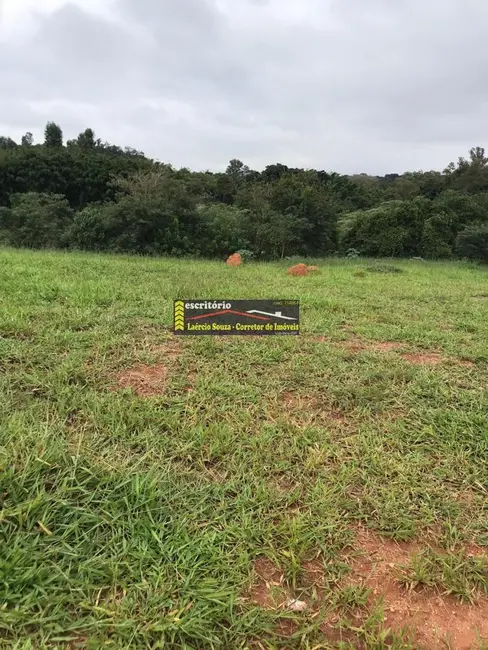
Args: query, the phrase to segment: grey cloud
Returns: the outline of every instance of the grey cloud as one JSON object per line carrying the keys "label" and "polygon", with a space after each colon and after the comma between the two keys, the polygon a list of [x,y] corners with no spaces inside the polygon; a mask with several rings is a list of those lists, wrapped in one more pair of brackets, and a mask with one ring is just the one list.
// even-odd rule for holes
{"label": "grey cloud", "polygon": [[488,70],[488,51],[484,46],[488,32],[488,4],[483,0],[404,0],[400,3],[383,0],[309,0],[245,0],[237,5],[231,0],[118,0],[112,19],[93,16],[72,3],[49,15],[37,16],[37,31],[28,49],[22,42],[0,44],[0,60],[9,62],[1,83],[9,102],[0,103],[2,124],[18,127],[20,113],[33,122],[31,130],[42,128],[45,112],[38,107],[51,99],[60,114],[50,115],[67,130],[93,126],[100,136],[122,145],[129,144],[174,164],[204,168],[223,168],[230,157],[240,157],[256,168],[275,161],[343,171],[384,173],[415,167],[442,167],[475,144],[483,144],[488,93],[484,84]]}

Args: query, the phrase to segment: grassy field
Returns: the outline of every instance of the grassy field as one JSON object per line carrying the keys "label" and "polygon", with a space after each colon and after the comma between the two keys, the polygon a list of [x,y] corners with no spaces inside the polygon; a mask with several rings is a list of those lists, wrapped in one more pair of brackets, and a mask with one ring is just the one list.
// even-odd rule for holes
{"label": "grassy field", "polygon": [[[221,263],[2,250],[0,257],[0,648],[170,648],[200,650],[211,648],[445,648],[486,647],[488,575],[485,550],[488,545],[488,269],[460,263],[393,262],[402,272],[384,273],[367,270],[375,261],[318,261],[321,273],[298,279],[286,276],[286,264],[255,264],[233,269]],[[303,333],[298,337],[174,337],[170,331],[174,298],[300,298]],[[446,608],[434,633],[439,608]]]}

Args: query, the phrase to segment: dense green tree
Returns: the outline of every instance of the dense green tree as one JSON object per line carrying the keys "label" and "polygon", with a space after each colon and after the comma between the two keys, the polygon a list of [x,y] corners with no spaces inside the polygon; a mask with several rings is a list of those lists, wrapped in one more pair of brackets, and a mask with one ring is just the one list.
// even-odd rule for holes
{"label": "dense green tree", "polygon": [[28,147],[33,146],[34,140],[33,135],[31,132],[27,132],[22,136],[21,141],[21,145],[25,147]]}
{"label": "dense green tree", "polygon": [[61,127],[53,122],[48,122],[45,128],[44,137],[44,146],[52,148],[61,148],[63,145],[63,133]]}
{"label": "dense green tree", "polygon": [[12,139],[10,137],[0,136],[0,150],[7,150],[14,149],[18,146],[16,142]]}
{"label": "dense green tree", "polygon": [[70,248],[90,251],[101,251],[109,249],[110,245],[110,240],[109,217],[107,208],[107,204],[91,204],[75,214],[73,219],[70,225],[65,232],[64,241]]}
{"label": "dense green tree", "polygon": [[488,225],[482,225],[474,226],[465,227],[458,235],[456,241],[456,251],[460,256],[485,263],[488,263]]}
{"label": "dense green tree", "polygon": [[459,158],[456,166],[452,162],[445,170],[447,186],[455,190],[474,194],[480,192],[484,192],[488,191],[488,158],[486,157],[484,148],[480,147],[473,147],[469,153],[469,160],[462,157]]}
{"label": "dense green tree", "polygon": [[175,177],[170,170],[159,168],[142,172],[138,172],[127,178],[118,179],[115,184],[120,193],[117,202],[106,206],[104,217],[110,242],[110,248],[117,251],[157,254],[166,253],[176,255],[196,252],[196,243],[201,235],[201,228],[195,199],[187,193],[184,183]]}
{"label": "dense green tree", "polygon": [[64,245],[64,236],[72,221],[72,212],[65,198],[61,195],[38,193],[30,192],[30,193],[15,195],[12,199],[12,205],[10,210],[3,215],[6,228],[9,232],[8,243],[12,245],[31,248],[54,248]]}
{"label": "dense green tree", "polygon": [[225,258],[241,249],[247,249],[251,248],[250,237],[249,216],[246,210],[219,203],[213,203],[205,205],[201,205],[198,210],[202,235],[196,244],[197,252],[203,256],[214,258]]}
{"label": "dense green tree", "polygon": [[116,191],[111,182],[114,177],[125,176],[139,169],[147,169],[151,167],[151,162],[143,158],[113,155],[97,149],[91,153],[79,149],[53,148],[41,146],[19,147],[5,155],[0,155],[0,205],[9,205],[9,197],[16,193],[34,192],[64,194],[73,208],[82,208],[90,203],[102,201],[109,201],[115,198]]}

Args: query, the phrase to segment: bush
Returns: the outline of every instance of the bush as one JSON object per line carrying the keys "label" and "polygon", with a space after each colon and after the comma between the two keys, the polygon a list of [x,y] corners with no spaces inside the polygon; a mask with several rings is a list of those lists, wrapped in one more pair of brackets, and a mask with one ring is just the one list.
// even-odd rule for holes
{"label": "bush", "polygon": [[468,259],[488,263],[488,225],[482,225],[480,226],[469,226],[460,232],[456,240],[456,250],[459,255]]}
{"label": "bush", "polygon": [[408,253],[416,255],[417,251],[409,251],[410,229],[402,223],[401,211],[409,208],[406,204],[413,202],[391,201],[369,210],[355,213],[343,221],[341,245],[343,250],[353,249],[360,250],[365,257],[387,257],[402,256]]}
{"label": "bush", "polygon": [[384,265],[378,264],[380,265],[374,265],[366,268],[367,272],[384,273],[402,273],[403,269],[394,266],[388,265]]}
{"label": "bush", "polygon": [[243,262],[247,262],[251,261],[254,257],[254,253],[252,251],[245,249],[241,249],[236,252],[240,255]]}
{"label": "bush", "polygon": [[[248,251],[253,254],[249,249],[250,243],[247,234],[247,212],[236,207],[223,204],[209,204],[200,208],[199,213],[202,235],[199,241],[200,253],[206,257],[223,258],[235,251]],[[246,261],[244,256],[241,252],[242,259]]]}
{"label": "bush", "polygon": [[73,214],[65,197],[60,195],[29,192],[29,193],[14,195],[11,202],[12,206],[10,210],[2,214],[3,227],[8,233],[6,238],[8,243],[14,246],[33,248],[48,248],[63,247],[66,232],[71,225]]}
{"label": "bush", "polygon": [[109,236],[107,218],[107,214],[108,206],[96,205],[91,205],[76,214],[71,225],[65,235],[65,243],[68,247],[83,250],[101,251],[107,249],[109,245]]}

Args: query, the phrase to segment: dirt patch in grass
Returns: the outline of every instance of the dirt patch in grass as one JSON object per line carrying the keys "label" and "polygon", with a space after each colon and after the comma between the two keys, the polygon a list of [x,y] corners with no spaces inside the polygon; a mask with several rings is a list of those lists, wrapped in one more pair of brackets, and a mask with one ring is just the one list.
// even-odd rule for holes
{"label": "dirt patch in grass", "polygon": [[336,410],[330,409],[324,406],[319,397],[315,396],[305,396],[294,393],[289,390],[281,394],[280,401],[283,407],[283,412],[296,422],[301,420],[300,415],[303,414],[303,420],[308,422],[318,418],[323,423],[336,424],[341,425],[346,423],[346,415]]}
{"label": "dirt patch in grass", "polygon": [[410,631],[418,646],[433,649],[448,647],[464,650],[480,647],[479,638],[488,641],[488,598],[479,595],[476,604],[463,603],[451,596],[441,594],[433,590],[425,590],[407,589],[397,580],[398,572],[409,563],[411,556],[419,552],[421,547],[416,543],[400,543],[384,539],[370,531],[358,530],[354,547],[354,555],[346,559],[351,569],[351,574],[345,579],[344,586],[364,586],[370,590],[368,606],[372,607],[382,600],[384,605],[385,627],[397,632]]}
{"label": "dirt patch in grass", "polygon": [[166,365],[162,364],[154,365],[140,365],[122,372],[118,378],[118,385],[122,388],[130,388],[138,397],[153,397],[163,394],[166,386],[168,371]]}
{"label": "dirt patch in grass", "polygon": [[445,360],[443,356],[437,353],[405,353],[400,356],[410,363],[417,365],[422,365],[426,364],[433,365],[439,364]]}
{"label": "dirt patch in grass", "polygon": [[[138,397],[149,398],[164,394],[170,375],[173,371],[174,360],[182,353],[180,340],[169,339],[160,345],[155,345],[153,339],[149,338],[140,342],[139,346],[142,351],[152,357],[156,363],[152,364],[139,363],[119,373],[116,379],[118,388],[130,388]],[[195,381],[195,373],[189,373],[185,392],[191,392]]]}
{"label": "dirt patch in grass", "polygon": [[[340,341],[334,341],[325,336],[319,336],[314,339],[321,343],[329,343],[338,347],[354,352],[358,352],[367,350],[388,352],[394,350],[405,348],[405,343],[393,341],[375,342],[365,341],[355,335],[348,339]],[[344,330],[348,331],[349,327],[343,327]]]}
{"label": "dirt patch in grass", "polygon": [[373,345],[373,349],[380,351],[384,351],[386,352],[394,350],[401,349],[406,345],[400,342],[390,341],[385,342],[380,342]]}
{"label": "dirt patch in grass", "polygon": [[[328,343],[349,351],[355,353],[367,350],[367,351],[390,352],[400,350],[406,347],[406,343],[395,341],[369,342],[363,340],[358,337],[353,337],[344,341],[334,341],[325,336],[317,336],[314,340],[321,343]],[[475,365],[472,361],[460,358],[447,357],[437,352],[405,352],[400,354],[401,358],[415,365],[435,365],[446,362],[465,367],[474,367]]]}
{"label": "dirt patch in grass", "polygon": [[279,609],[289,596],[283,584],[284,576],[278,567],[268,558],[263,557],[256,560],[253,567],[253,582],[245,599],[255,605],[268,609]]}

